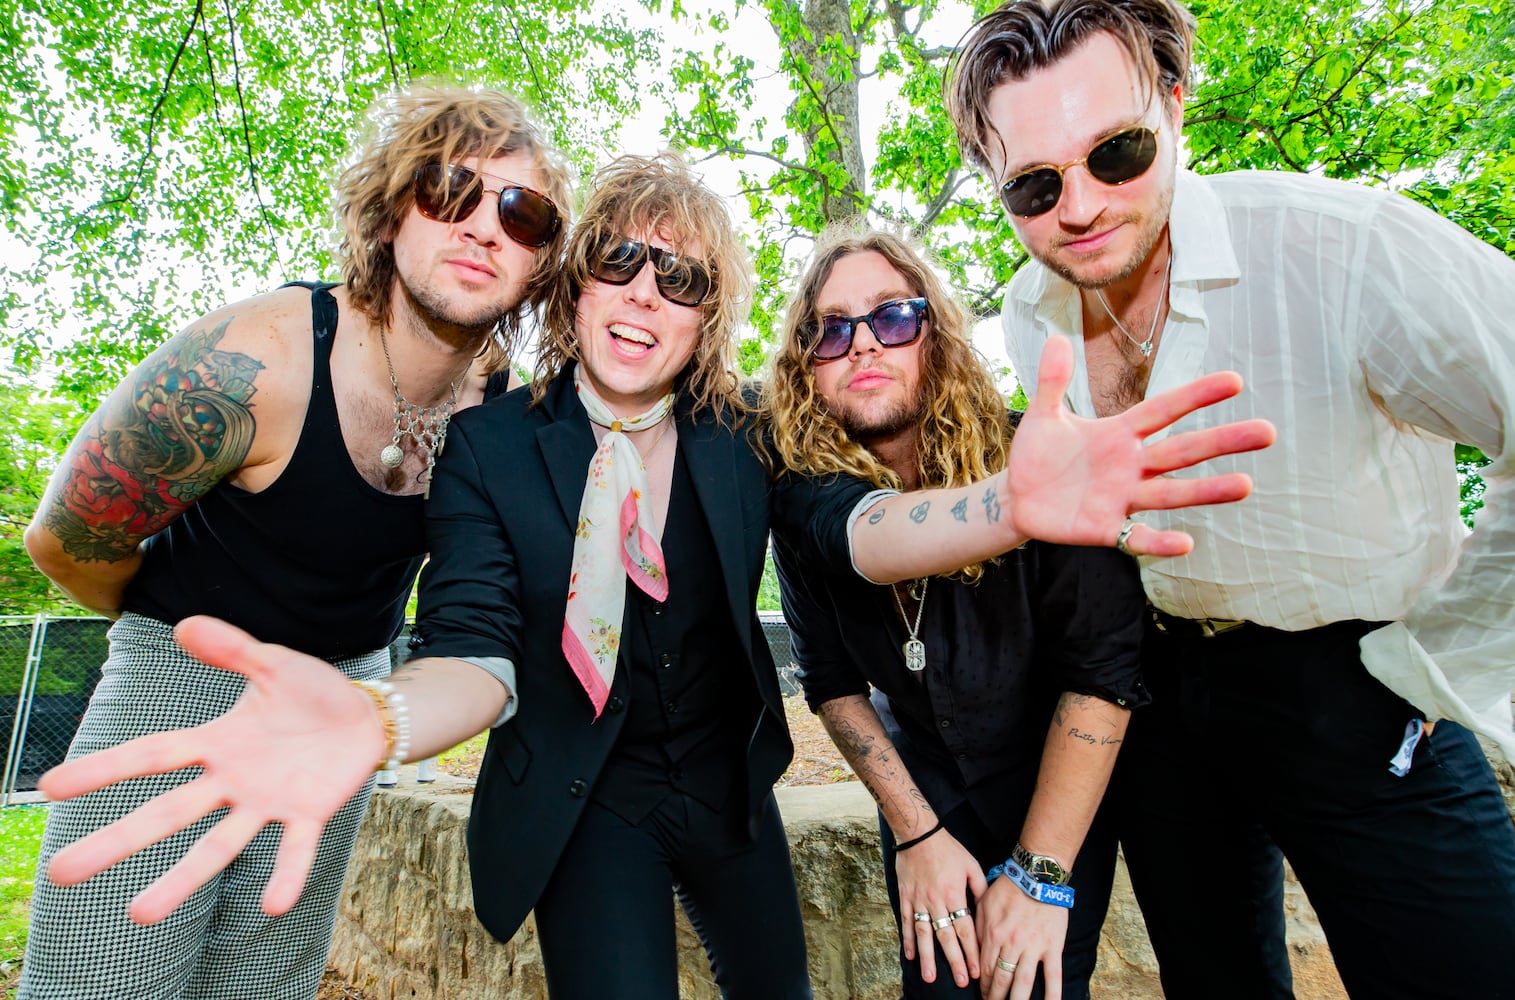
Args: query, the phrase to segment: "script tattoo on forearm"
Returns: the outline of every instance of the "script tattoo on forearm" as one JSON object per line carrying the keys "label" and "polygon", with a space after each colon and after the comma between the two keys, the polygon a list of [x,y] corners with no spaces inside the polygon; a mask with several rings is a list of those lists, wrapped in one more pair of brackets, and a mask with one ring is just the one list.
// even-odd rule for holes
{"label": "script tattoo on forearm", "polygon": [[986,490],[981,501],[985,510],[986,518],[989,523],[997,523],[1001,515],[1001,505],[998,499],[995,487],[991,485]]}
{"label": "script tattoo on forearm", "polygon": [[912,521],[918,524],[923,522],[926,518],[930,508],[930,501],[925,501],[912,508],[909,512],[909,516]]}
{"label": "script tattoo on forearm", "polygon": [[64,552],[76,560],[118,562],[131,556],[144,538],[154,535],[244,462],[254,439],[255,421],[247,402],[256,392],[253,381],[264,366],[249,355],[215,350],[231,320],[227,319],[212,329],[197,328],[178,337],[134,372],[130,395],[110,400],[85,423],[48,500],[45,524],[59,539]]}
{"label": "script tattoo on forearm", "polygon": [[955,519],[966,524],[967,518],[967,510],[968,502],[966,496],[957,502],[951,509],[951,513]]}
{"label": "script tattoo on forearm", "polygon": [[883,519],[887,511],[883,509],[879,509],[868,516],[867,520],[870,525],[876,525]]}

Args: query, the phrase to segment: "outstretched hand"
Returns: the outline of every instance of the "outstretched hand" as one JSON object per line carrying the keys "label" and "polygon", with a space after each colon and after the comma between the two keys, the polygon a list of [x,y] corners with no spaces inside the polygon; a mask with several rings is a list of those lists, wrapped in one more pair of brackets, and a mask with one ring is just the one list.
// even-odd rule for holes
{"label": "outstretched hand", "polygon": [[66,763],[44,774],[39,786],[52,800],[68,799],[134,777],[201,765],[202,775],[148,802],[126,816],[56,853],[47,874],[58,885],[74,885],[225,806],[230,811],[176,864],[132,901],[128,915],[143,925],[163,919],[234,858],[269,822],[283,825],[275,868],[261,900],[264,912],[276,916],[292,908],[302,893],[324,825],[367,780],[385,749],[385,734],[372,700],[326,662],[283,647],[263,643],[217,619],[200,616],[183,620],[174,631],[179,644],[202,661],[247,676],[249,684],[237,704],[219,718],[196,728],[152,734]]}
{"label": "outstretched hand", "polygon": [[[1074,370],[1073,346],[1065,337],[1050,337],[1041,356],[1038,384],[1013,441],[1005,483],[1014,528],[1027,537],[1068,544],[1112,546],[1130,513],[1236,501],[1251,494],[1252,480],[1242,472],[1186,479],[1163,476],[1222,455],[1261,449],[1272,444],[1277,434],[1269,421],[1257,419],[1172,435],[1147,446],[1144,439],[1196,410],[1239,394],[1243,379],[1234,372],[1213,373],[1143,401],[1120,414],[1096,420],[1076,416],[1062,403]],[[1174,557],[1191,551],[1194,539],[1186,533],[1136,525],[1125,542],[1132,554]]]}

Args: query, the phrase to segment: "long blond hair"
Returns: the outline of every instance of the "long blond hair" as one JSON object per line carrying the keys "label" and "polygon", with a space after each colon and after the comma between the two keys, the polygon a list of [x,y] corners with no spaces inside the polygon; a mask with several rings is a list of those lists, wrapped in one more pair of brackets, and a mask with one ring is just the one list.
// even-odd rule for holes
{"label": "long blond hair", "polygon": [[558,266],[567,227],[571,187],[568,173],[528,119],[521,103],[503,91],[423,84],[380,100],[370,111],[370,129],[354,163],[339,177],[334,190],[343,233],[338,253],[351,304],[377,324],[388,325],[396,271],[393,240],[413,203],[413,177],[417,168],[432,162],[450,163],[473,155],[484,161],[524,150],[530,153],[544,192],[559,207],[564,223],[550,243],[538,249],[522,302],[502,318],[486,345],[485,364],[490,372],[507,367],[525,315],[543,299]]}
{"label": "long blond hair", "polygon": [[719,414],[743,410],[734,369],[734,334],[750,308],[752,282],[750,266],[723,200],[695,177],[687,163],[676,153],[666,151],[653,156],[622,155],[596,173],[580,219],[568,239],[563,264],[546,297],[538,356],[532,386],[533,397],[540,400],[549,382],[579,357],[576,329],[577,301],[582,290],[595,280],[590,267],[606,242],[642,233],[663,235],[677,247],[699,246],[701,258],[714,267],[712,291],[701,306],[700,338],[691,362],[680,377],[681,388],[692,395],[696,406],[713,408]]}
{"label": "long blond hair", "polygon": [[[1002,470],[1008,462],[1010,435],[1005,403],[969,341],[970,317],[941,282],[922,251],[904,237],[854,221],[833,226],[823,233],[789,303],[780,340],[763,383],[762,398],[769,466],[774,473],[843,474],[869,481],[879,488],[902,489],[902,478],[851,437],[829,411],[817,388],[808,339],[801,328],[818,318],[817,299],[837,262],[851,254],[874,252],[884,257],[914,293],[927,299],[927,327],[923,334],[921,393],[925,400],[915,457],[919,488],[961,487]],[[982,566],[966,567],[961,574],[971,582],[981,576]]]}

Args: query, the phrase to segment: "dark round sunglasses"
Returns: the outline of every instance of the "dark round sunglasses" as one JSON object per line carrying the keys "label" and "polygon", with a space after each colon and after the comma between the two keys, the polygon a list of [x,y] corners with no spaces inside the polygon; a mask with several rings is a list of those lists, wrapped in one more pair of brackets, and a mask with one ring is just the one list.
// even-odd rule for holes
{"label": "dark round sunglasses", "polygon": [[1095,179],[1107,185],[1117,186],[1135,179],[1145,173],[1155,160],[1157,151],[1156,130],[1140,126],[1124,130],[1100,141],[1083,157],[1058,166],[1045,164],[1019,172],[1001,186],[1000,199],[1007,211],[1018,217],[1028,218],[1041,215],[1054,208],[1063,193],[1065,171],[1081,163]]}
{"label": "dark round sunglasses", "polygon": [[661,297],[673,303],[691,307],[701,306],[713,287],[716,267],[698,258],[678,254],[643,242],[625,238],[613,237],[605,242],[589,261],[589,272],[596,280],[616,285],[625,285],[632,281],[650,259],[654,270],[655,283]]}
{"label": "dark round sunglasses", "polygon": [[927,300],[921,297],[887,301],[878,305],[870,312],[861,316],[827,315],[803,325],[800,329],[801,336],[811,343],[810,354],[814,361],[836,360],[850,353],[858,324],[867,323],[878,343],[888,348],[907,346],[919,339],[927,313]]}
{"label": "dark round sunglasses", "polygon": [[553,201],[545,195],[521,185],[508,184],[498,189],[487,188],[483,179],[475,170],[453,164],[429,163],[414,172],[414,196],[417,209],[426,218],[447,223],[457,223],[469,217],[477,208],[485,194],[498,194],[497,213],[502,230],[516,243],[534,249],[547,245],[561,228],[561,216]]}

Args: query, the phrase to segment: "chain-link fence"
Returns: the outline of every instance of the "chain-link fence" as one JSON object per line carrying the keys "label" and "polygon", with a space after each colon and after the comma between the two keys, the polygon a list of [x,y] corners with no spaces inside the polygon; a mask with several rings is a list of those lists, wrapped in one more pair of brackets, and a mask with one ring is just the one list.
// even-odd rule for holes
{"label": "chain-link fence", "polygon": [[8,801],[11,792],[34,789],[38,778],[49,768],[62,762],[97,681],[106,655],[108,618],[52,617],[40,615],[32,617],[0,617],[0,737],[8,740],[4,771],[0,775],[0,801]]}
{"label": "chain-link fence", "polygon": [[[8,804],[11,793],[35,789],[38,778],[48,769],[62,762],[98,679],[107,651],[108,618],[29,616],[0,616],[0,739],[8,740],[4,770],[0,774],[0,804]],[[778,668],[780,685],[785,694],[799,693],[789,655],[790,636],[781,614],[759,612],[763,630]],[[392,658],[397,665],[408,656],[408,630],[391,645]]]}

